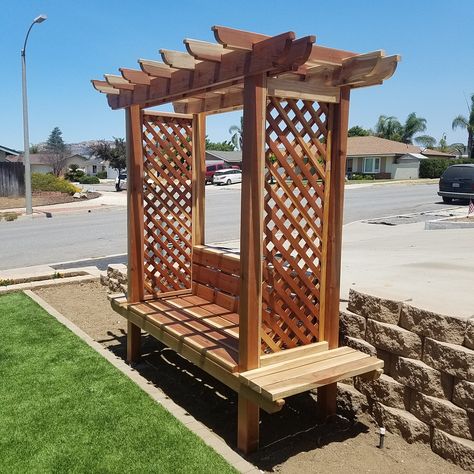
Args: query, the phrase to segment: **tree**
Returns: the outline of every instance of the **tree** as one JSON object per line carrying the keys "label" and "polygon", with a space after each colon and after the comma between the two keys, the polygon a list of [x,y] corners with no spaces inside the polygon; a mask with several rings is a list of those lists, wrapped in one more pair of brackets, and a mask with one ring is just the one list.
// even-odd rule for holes
{"label": "tree", "polygon": [[393,116],[389,116],[381,115],[378,120],[375,126],[375,132],[376,136],[390,140],[401,141],[403,133],[403,127],[400,123],[397,118]]}
{"label": "tree", "polygon": [[470,98],[471,102],[468,106],[469,117],[459,115],[453,119],[452,125],[452,129],[461,128],[466,130],[468,134],[467,147],[467,151],[469,159],[472,159],[474,156],[474,94],[472,94]]}
{"label": "tree", "polygon": [[119,181],[117,189],[120,189],[120,176],[122,171],[126,169],[126,144],[125,139],[113,137],[114,141],[112,144],[104,140],[98,142],[90,147],[90,154],[104,161],[108,161],[110,167],[117,170],[119,177]]}
{"label": "tree", "polygon": [[367,136],[372,135],[371,130],[365,129],[364,128],[357,125],[352,127],[348,130],[348,137],[363,136]]}
{"label": "tree", "polygon": [[30,154],[35,154],[39,153],[39,146],[36,144],[31,144],[30,147],[29,152],[30,150]]}
{"label": "tree", "polygon": [[402,128],[402,132],[401,139],[402,142],[408,144],[412,144],[413,140],[415,134],[426,131],[426,119],[421,117],[417,117],[415,112],[411,112],[408,116]]}
{"label": "tree", "polygon": [[63,171],[66,164],[67,158],[69,154],[69,148],[64,142],[62,137],[62,133],[59,127],[54,127],[49,136],[47,140],[45,148],[45,152],[47,159],[48,163],[52,166],[53,170],[53,174],[56,176],[60,176]]}
{"label": "tree", "polygon": [[225,151],[234,151],[235,147],[233,143],[228,141],[217,142],[213,142],[209,140],[207,136],[206,135],[206,139],[205,146],[206,150]]}
{"label": "tree", "polygon": [[243,117],[241,117],[240,120],[240,127],[236,125],[232,125],[229,129],[229,133],[231,134],[231,142],[234,146],[236,150],[240,150],[242,149],[243,137]]}
{"label": "tree", "polygon": [[426,119],[416,116],[416,113],[412,112],[408,116],[404,124],[401,124],[396,117],[381,115],[379,118],[375,127],[375,134],[379,137],[410,144],[413,142],[415,134],[422,132],[426,130]]}
{"label": "tree", "polygon": [[429,148],[432,149],[435,147],[437,142],[435,138],[431,136],[427,135],[420,135],[414,139],[415,142],[421,146],[425,148]]}

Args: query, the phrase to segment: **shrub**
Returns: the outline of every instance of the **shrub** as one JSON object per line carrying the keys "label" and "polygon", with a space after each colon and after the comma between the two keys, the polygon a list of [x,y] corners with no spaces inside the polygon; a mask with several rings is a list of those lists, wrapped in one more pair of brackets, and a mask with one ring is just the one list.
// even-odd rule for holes
{"label": "shrub", "polygon": [[474,163],[474,160],[459,159],[455,160],[451,160],[438,158],[428,159],[420,161],[419,178],[439,178],[448,167],[452,165],[457,164]]}
{"label": "shrub", "polygon": [[97,178],[102,179],[107,179],[107,171],[101,171],[96,174]]}
{"label": "shrub", "polygon": [[358,173],[354,174],[350,177],[350,180],[373,180],[375,179],[373,175],[369,174],[366,175],[362,174],[356,174]]}
{"label": "shrub", "polygon": [[16,220],[18,218],[18,214],[15,212],[3,212],[5,213],[0,213],[0,221],[3,219],[8,222]]}
{"label": "shrub", "polygon": [[72,184],[64,179],[55,176],[51,174],[32,173],[32,191],[41,191],[60,192],[69,194],[73,194],[80,191],[77,187]]}
{"label": "shrub", "polygon": [[99,184],[100,182],[99,178],[95,176],[83,176],[83,177],[79,179],[79,183],[82,184]]}
{"label": "shrub", "polygon": [[69,180],[70,181],[74,181],[76,182],[80,180],[85,174],[83,170],[78,169],[78,165],[74,164],[71,164],[68,171],[65,174],[65,178]]}

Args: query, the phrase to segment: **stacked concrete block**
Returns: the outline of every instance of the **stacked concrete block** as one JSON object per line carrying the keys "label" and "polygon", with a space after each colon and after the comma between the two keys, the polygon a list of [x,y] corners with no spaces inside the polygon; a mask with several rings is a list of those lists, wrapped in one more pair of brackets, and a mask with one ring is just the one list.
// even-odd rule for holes
{"label": "stacked concrete block", "polygon": [[100,280],[102,285],[106,286],[108,293],[127,293],[127,269],[126,265],[120,264],[109,264],[106,273],[101,275]]}
{"label": "stacked concrete block", "polygon": [[340,400],[344,402],[346,411],[350,411],[348,405],[354,403],[354,413],[363,410],[372,414],[377,422],[391,432],[402,436],[409,442],[421,442],[429,444],[434,452],[468,470],[474,470],[474,317],[468,320],[434,313],[403,303],[380,298],[351,290],[348,303],[341,305],[340,320],[341,343],[378,357],[384,361],[384,373],[377,381],[370,381],[355,377],[353,387],[343,384],[339,391]]}

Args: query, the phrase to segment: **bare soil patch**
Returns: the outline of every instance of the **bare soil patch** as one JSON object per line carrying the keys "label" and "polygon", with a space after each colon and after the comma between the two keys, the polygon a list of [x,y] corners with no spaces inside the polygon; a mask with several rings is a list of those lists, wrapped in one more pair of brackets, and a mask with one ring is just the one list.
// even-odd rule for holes
{"label": "bare soil patch", "polygon": [[[317,424],[317,404],[312,393],[288,398],[287,403],[281,412],[271,415],[261,412],[261,450],[247,459],[263,470],[282,473],[323,472],[328,474],[381,472],[386,473],[406,473],[447,474],[465,472],[460,468],[451,464],[432,452],[428,446],[420,444],[409,444],[396,435],[387,434],[383,451],[378,448],[378,430],[371,418],[365,415],[355,419],[350,419],[339,416],[330,424]],[[134,367],[152,383],[162,389],[168,396],[224,439],[229,445],[235,448],[236,442],[237,397],[235,393],[148,335],[143,335],[143,360]],[[105,289],[98,281],[38,289],[34,291],[92,337],[118,355],[124,357],[126,346],[126,321],[110,308]]]}
{"label": "bare soil patch", "polygon": [[[33,206],[39,206],[74,202],[79,200],[68,194],[59,192],[34,192],[32,198]],[[0,197],[0,209],[8,209],[21,208],[25,207],[25,197]],[[87,197],[80,199],[88,199],[88,200],[96,198],[100,196],[100,194],[95,192],[87,193]]]}

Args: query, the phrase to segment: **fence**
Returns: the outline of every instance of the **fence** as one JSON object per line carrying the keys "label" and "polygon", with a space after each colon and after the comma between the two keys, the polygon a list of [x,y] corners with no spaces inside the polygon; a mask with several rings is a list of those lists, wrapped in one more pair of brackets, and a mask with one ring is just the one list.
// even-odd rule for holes
{"label": "fence", "polygon": [[0,197],[11,196],[23,196],[25,192],[24,181],[24,167],[23,163],[0,162]]}

